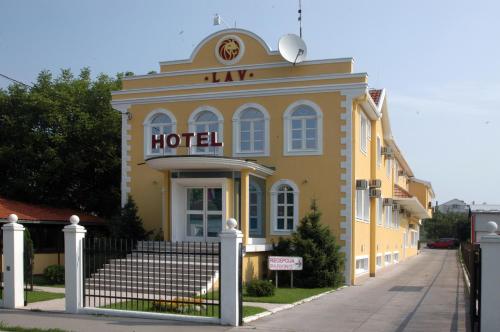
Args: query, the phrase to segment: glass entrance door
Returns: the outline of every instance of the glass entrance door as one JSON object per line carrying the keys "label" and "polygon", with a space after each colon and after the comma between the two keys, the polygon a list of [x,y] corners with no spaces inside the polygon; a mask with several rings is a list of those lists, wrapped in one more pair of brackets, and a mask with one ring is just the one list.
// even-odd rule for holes
{"label": "glass entrance door", "polygon": [[219,234],[222,229],[223,213],[222,208],[222,189],[219,187],[190,187],[186,189],[186,237],[188,240],[201,241],[212,241],[217,240]]}

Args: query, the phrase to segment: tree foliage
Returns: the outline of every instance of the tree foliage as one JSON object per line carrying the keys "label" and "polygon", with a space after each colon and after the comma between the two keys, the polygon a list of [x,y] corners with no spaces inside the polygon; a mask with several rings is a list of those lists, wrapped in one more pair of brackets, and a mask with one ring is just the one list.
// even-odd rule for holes
{"label": "tree foliage", "polygon": [[465,241],[470,238],[470,221],[467,214],[463,213],[452,213],[454,212],[442,213],[437,210],[433,214],[433,218],[424,220],[423,225],[425,235],[428,240],[434,240],[440,238],[456,238],[461,241]]}
{"label": "tree foliage", "polygon": [[146,232],[144,228],[142,219],[138,215],[138,209],[136,204],[131,195],[129,195],[127,202],[121,210],[121,214],[112,218],[109,224],[110,232],[111,237],[116,238],[126,239],[141,240],[146,240],[153,232]]}
{"label": "tree foliage", "polygon": [[293,233],[291,238],[287,239],[281,239],[275,248],[275,254],[280,255],[303,257],[303,270],[294,272],[294,282],[296,286],[309,288],[338,286],[343,283],[344,256],[340,251],[340,247],[337,243],[335,238],[331,233],[328,227],[320,222],[321,214],[314,199],[311,204],[310,210],[305,217],[301,220],[296,232]]}
{"label": "tree foliage", "polygon": [[106,217],[111,216],[119,210],[121,149],[121,115],[110,106],[111,96],[110,91],[120,89],[122,74],[114,78],[101,74],[93,81],[89,68],[84,68],[76,78],[69,70],[62,70],[58,77],[53,77],[49,71],[41,71],[33,88],[29,89],[20,85],[10,85],[7,90],[0,90],[0,190],[0,194],[15,199],[37,203],[44,203],[54,206],[75,208]]}

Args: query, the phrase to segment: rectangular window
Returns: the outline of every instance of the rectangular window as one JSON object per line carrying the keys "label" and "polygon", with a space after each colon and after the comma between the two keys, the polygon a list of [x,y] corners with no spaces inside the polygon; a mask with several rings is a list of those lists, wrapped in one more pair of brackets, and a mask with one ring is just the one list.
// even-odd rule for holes
{"label": "rectangular window", "polygon": [[367,120],[367,136],[368,140],[371,140],[371,122],[368,118]]}
{"label": "rectangular window", "polygon": [[377,145],[377,166],[380,167],[382,163],[381,145],[381,141],[380,137],[377,137],[376,143]]}
{"label": "rectangular window", "polygon": [[393,227],[398,228],[399,226],[399,212],[397,207],[395,210],[394,208],[393,215]]}
{"label": "rectangular window", "polygon": [[380,196],[378,199],[377,197],[377,225],[382,225],[383,223],[383,200]]}
{"label": "rectangular window", "polygon": [[369,266],[369,262],[368,257],[364,257],[356,259],[356,273],[357,275],[368,272]]}
{"label": "rectangular window", "polygon": [[382,255],[380,254],[376,256],[376,264],[377,268],[383,267],[382,266]]}
{"label": "rectangular window", "polygon": [[369,190],[367,189],[365,190],[356,190],[356,219],[362,220],[368,222],[370,221],[370,203]]}
{"label": "rectangular window", "polygon": [[385,256],[385,265],[387,265],[391,264],[391,253],[386,253]]}
{"label": "rectangular window", "polygon": [[392,221],[392,206],[385,206],[384,209],[385,223],[385,227],[391,227]]}
{"label": "rectangular window", "polygon": [[393,259],[394,263],[398,263],[399,261],[399,252],[398,254],[397,252],[393,254]]}
{"label": "rectangular window", "polygon": [[399,166],[397,161],[395,161],[394,164],[394,182],[397,183],[399,179],[399,173],[398,175],[399,170]]}
{"label": "rectangular window", "polygon": [[367,119],[365,115],[361,113],[360,116],[360,147],[361,151],[366,153],[367,151],[367,121],[368,123]]}
{"label": "rectangular window", "polygon": [[385,159],[386,165],[386,176],[390,178],[391,176],[391,159],[387,158]]}

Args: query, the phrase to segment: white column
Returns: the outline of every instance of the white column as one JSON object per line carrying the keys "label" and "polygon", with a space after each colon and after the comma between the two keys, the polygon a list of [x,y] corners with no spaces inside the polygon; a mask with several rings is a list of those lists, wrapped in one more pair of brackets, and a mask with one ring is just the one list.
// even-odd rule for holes
{"label": "white column", "polygon": [[221,247],[221,275],[220,279],[221,295],[220,303],[221,309],[221,323],[225,325],[238,326],[239,322],[239,268],[240,246],[243,236],[242,232],[236,229],[237,223],[235,219],[231,218],[227,220],[227,228],[220,233]]}
{"label": "white column", "polygon": [[21,225],[17,223],[18,217],[14,214],[8,215],[8,223],[2,227],[3,233],[4,276],[3,308],[18,308],[24,306],[24,230],[25,228]]}
{"label": "white column", "polygon": [[82,294],[83,288],[83,275],[82,256],[83,258],[82,244],[86,231],[84,227],[79,225],[79,217],[75,215],[70,217],[70,225],[65,226],[63,230],[64,234],[65,266],[65,308],[67,313],[78,313],[78,310],[83,307],[83,298]]}
{"label": "white column", "polygon": [[486,332],[497,331],[500,325],[500,317],[499,313],[500,303],[500,289],[499,285],[500,275],[500,264],[497,263],[500,256],[500,236],[495,233],[498,227],[495,222],[489,221],[487,225],[487,230],[489,234],[482,236],[480,240],[481,254],[481,316],[480,318],[481,330]]}

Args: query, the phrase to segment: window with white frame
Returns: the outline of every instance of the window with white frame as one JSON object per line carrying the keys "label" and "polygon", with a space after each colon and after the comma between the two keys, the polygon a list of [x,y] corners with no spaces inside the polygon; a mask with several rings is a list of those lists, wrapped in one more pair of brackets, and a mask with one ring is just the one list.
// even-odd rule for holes
{"label": "window with white frame", "polygon": [[382,150],[381,141],[380,137],[377,136],[376,142],[377,148],[377,166],[380,167],[382,163],[382,153],[381,148]]}
{"label": "window with white frame", "polygon": [[382,225],[383,223],[383,200],[380,196],[378,199],[377,197],[377,225]]}
{"label": "window with white frame", "polygon": [[355,271],[357,275],[368,272],[369,266],[369,260],[367,256],[361,256],[363,257],[356,258],[356,271]]}
{"label": "window with white frame", "polygon": [[399,226],[399,210],[398,206],[394,205],[393,208],[393,217],[392,224],[394,228],[398,228]]}
{"label": "window with white frame", "polygon": [[322,129],[322,113],[319,106],[309,101],[298,101],[288,107],[284,114],[284,155],[313,155],[322,154]]}
{"label": "window with white frame", "polygon": [[366,190],[356,190],[356,219],[365,221],[366,222],[370,222],[370,204],[369,189],[364,189]]}
{"label": "window with white frame", "polygon": [[399,254],[400,253],[397,252],[393,253],[393,259],[394,263],[398,263],[399,261]]}
{"label": "window with white frame", "polygon": [[233,137],[234,139],[233,152],[235,156],[260,156],[269,155],[269,116],[267,110],[259,104],[245,104],[236,111],[233,117]]}
{"label": "window with white frame", "polygon": [[371,140],[371,122],[368,118],[367,120],[367,137],[370,142]]}
{"label": "window with white frame", "polygon": [[386,206],[384,206],[384,223],[385,227],[391,227],[392,225],[392,206],[388,205]]}
{"label": "window with white frame", "polygon": [[272,230],[274,234],[290,234],[295,228],[298,221],[298,188],[292,181],[286,180],[281,180],[274,184],[271,190],[272,223]]}
{"label": "window with white frame", "polygon": [[398,175],[399,169],[399,165],[397,161],[395,159],[394,164],[394,182],[397,183],[399,179],[399,173]]}
{"label": "window with white frame", "polygon": [[392,261],[391,260],[392,257],[390,256],[392,256],[391,253],[385,253],[384,257],[385,265],[387,265],[391,264]]}
{"label": "window with white frame", "polygon": [[[220,143],[223,139],[223,119],[222,114],[212,107],[205,106],[199,108],[192,113],[189,120],[189,126],[190,132],[200,133],[201,132],[217,132],[217,139]],[[207,147],[200,147],[196,146],[196,141],[194,141],[191,150],[191,154],[222,155],[222,147],[209,146]],[[208,139],[208,144],[210,144],[212,138],[210,135]]]}
{"label": "window with white frame", "polygon": [[381,254],[377,254],[376,259],[376,267],[378,268],[382,267],[382,256]]}
{"label": "window with white frame", "polygon": [[360,148],[362,152],[366,153],[367,151],[367,145],[368,120],[365,114],[361,112],[360,115]]}
{"label": "window with white frame", "polygon": [[391,163],[391,159],[386,157],[385,159],[386,167],[386,175],[390,180],[391,174],[391,169],[392,171],[391,167],[392,167]]}
{"label": "window with white frame", "polygon": [[411,230],[410,233],[410,239],[411,247],[417,247],[418,241],[418,239],[417,232],[413,230]]}
{"label": "window with white frame", "polygon": [[144,144],[145,158],[153,156],[164,155],[170,155],[175,154],[175,150],[164,145],[164,147],[160,149],[160,144],[153,145],[153,135],[159,135],[163,134],[165,139],[168,134],[175,133],[176,129],[176,123],[175,118],[171,112],[161,109],[163,110],[155,110],[149,114],[144,122]]}

